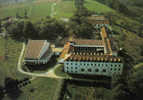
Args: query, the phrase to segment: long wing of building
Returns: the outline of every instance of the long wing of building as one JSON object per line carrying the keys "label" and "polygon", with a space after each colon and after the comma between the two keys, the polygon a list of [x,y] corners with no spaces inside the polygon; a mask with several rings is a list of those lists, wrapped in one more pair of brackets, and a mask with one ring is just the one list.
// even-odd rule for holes
{"label": "long wing of building", "polygon": [[113,53],[110,39],[108,37],[108,33],[107,35],[106,28],[102,26],[100,34],[102,39],[100,40],[82,39],[73,39],[69,41],[65,44],[64,49],[61,55],[61,59],[63,59],[64,66],[64,70],[66,73],[75,74],[81,74],[98,75],[113,76],[114,74],[118,74],[118,75],[122,74],[123,68],[123,64],[121,60],[117,55],[116,53]]}

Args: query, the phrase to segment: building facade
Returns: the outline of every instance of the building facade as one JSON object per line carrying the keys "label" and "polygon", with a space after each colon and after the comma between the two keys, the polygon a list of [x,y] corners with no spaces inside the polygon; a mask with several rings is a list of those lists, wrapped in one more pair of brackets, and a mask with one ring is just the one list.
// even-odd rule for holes
{"label": "building facade", "polygon": [[121,75],[123,70],[123,64],[119,58],[115,57],[107,58],[107,59],[103,57],[101,57],[97,56],[99,57],[92,56],[91,58],[91,56],[84,58],[84,56],[80,57],[82,56],[80,56],[76,58],[72,57],[74,58],[71,57],[67,59],[64,63],[64,70],[66,73],[75,74],[81,74],[96,75],[101,75],[110,76],[108,77],[115,75]]}
{"label": "building facade", "polygon": [[27,64],[33,64],[31,65],[36,64],[44,64],[48,63],[48,62],[54,53],[52,51],[51,46],[49,42],[46,41],[48,40],[29,40],[27,46],[25,56],[24,62]]}
{"label": "building facade", "polygon": [[108,38],[108,34],[106,33],[106,29],[107,28],[103,27],[101,29],[100,35],[101,33],[101,40],[95,40],[79,39],[75,39],[68,41],[64,47],[64,49],[61,55],[63,56],[60,58],[64,59],[64,71],[67,73],[72,74],[76,74],[93,75],[100,75],[112,77],[114,75],[121,75],[123,71],[123,64],[120,57],[118,57],[117,52],[112,50],[114,48],[112,48],[110,39]]}

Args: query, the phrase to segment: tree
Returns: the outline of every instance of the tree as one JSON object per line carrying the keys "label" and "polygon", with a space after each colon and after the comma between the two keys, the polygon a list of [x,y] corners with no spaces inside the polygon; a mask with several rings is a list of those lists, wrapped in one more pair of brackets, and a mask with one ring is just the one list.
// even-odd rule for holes
{"label": "tree", "polygon": [[129,93],[127,87],[123,84],[119,84],[114,88],[112,90],[112,94],[113,100],[130,100],[130,91]]}
{"label": "tree", "polygon": [[24,18],[28,18],[28,14],[26,8],[24,11]]}
{"label": "tree", "polygon": [[143,81],[143,68],[141,67],[142,68],[138,68],[130,77],[129,81],[128,82],[130,90],[133,94],[134,94],[132,98],[134,99],[132,100],[142,100],[143,96],[142,94],[143,92],[143,83],[142,85]]}
{"label": "tree", "polygon": [[84,8],[84,0],[74,0],[75,2],[75,7],[79,10],[83,8]]}
{"label": "tree", "polygon": [[7,30],[11,37],[14,39],[19,41],[31,39],[36,39],[38,36],[38,34],[36,30],[34,25],[29,21],[19,20],[20,21],[16,21],[12,23],[12,24],[7,27]]}
{"label": "tree", "polygon": [[0,21],[0,34],[2,30],[1,20]]}
{"label": "tree", "polygon": [[92,38],[93,34],[93,29],[92,25],[85,23],[83,23],[79,25],[77,23],[75,27],[74,25],[75,29],[74,27],[73,31],[76,36],[76,37],[81,38]]}
{"label": "tree", "polygon": [[23,39],[24,38],[23,34],[24,22],[25,21],[17,21],[19,22],[15,22],[7,27],[8,34],[10,34],[10,36],[14,39],[19,41]]}
{"label": "tree", "polygon": [[17,85],[17,84],[16,80],[13,79],[9,77],[5,79],[5,87],[7,95],[12,99],[10,100],[17,100],[17,99],[21,94],[22,92]]}
{"label": "tree", "polygon": [[25,21],[24,23],[23,30],[23,34],[24,38],[28,40],[29,39],[33,39],[37,38],[38,35],[34,26],[30,21]]}
{"label": "tree", "polygon": [[43,20],[41,24],[39,24],[39,36],[43,39],[55,40],[58,36],[62,36],[61,37],[65,36],[65,32],[66,34],[65,29],[65,24],[61,22],[56,20],[57,19],[50,18],[46,18],[48,19]]}
{"label": "tree", "polygon": [[4,96],[3,88],[4,87],[0,86],[0,100],[2,100]]}
{"label": "tree", "polygon": [[140,53],[142,57],[143,55],[143,46],[140,46],[141,52]]}

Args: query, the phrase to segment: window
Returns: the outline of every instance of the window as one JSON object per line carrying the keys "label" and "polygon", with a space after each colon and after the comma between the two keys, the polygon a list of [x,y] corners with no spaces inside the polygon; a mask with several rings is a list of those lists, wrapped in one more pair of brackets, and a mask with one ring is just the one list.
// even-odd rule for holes
{"label": "window", "polygon": [[95,72],[99,72],[99,69],[95,69]]}
{"label": "window", "polygon": [[110,70],[112,71],[112,67]]}
{"label": "window", "polygon": [[74,68],[77,69],[77,67]]}
{"label": "window", "polygon": [[67,65],[69,64],[68,62]]}
{"label": "window", "polygon": [[118,70],[120,71],[120,67]]}
{"label": "window", "polygon": [[84,70],[86,69],[81,69],[82,72],[86,71]]}
{"label": "window", "polygon": [[93,70],[89,69],[88,68],[88,72],[91,72]]}
{"label": "window", "polygon": [[114,70],[116,71],[116,67]]}
{"label": "window", "polygon": [[106,69],[103,69],[103,72],[106,72]]}

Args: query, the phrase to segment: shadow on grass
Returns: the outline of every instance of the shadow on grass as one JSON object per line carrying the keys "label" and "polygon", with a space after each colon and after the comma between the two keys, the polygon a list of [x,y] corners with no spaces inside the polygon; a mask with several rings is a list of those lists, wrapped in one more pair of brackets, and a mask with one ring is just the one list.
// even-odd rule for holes
{"label": "shadow on grass", "polygon": [[5,88],[7,96],[12,100],[18,100],[18,98],[21,94],[22,92],[18,86],[16,80],[15,80],[11,78],[6,78],[5,81]]}
{"label": "shadow on grass", "polygon": [[[68,86],[70,85],[74,85],[71,87],[76,89],[78,87],[89,87],[98,88],[102,88],[111,89],[111,85],[109,81],[109,83],[100,82],[92,81],[85,81],[81,80],[83,81],[79,80],[72,80],[66,79],[68,80],[64,80],[64,84],[63,84],[60,96],[61,97],[57,100],[68,100],[64,97],[68,97],[70,99],[74,98],[73,97],[73,95],[71,91],[69,91]],[[79,97],[78,96],[81,96],[79,95],[77,96],[77,97],[81,99],[82,97],[83,96]],[[78,98],[77,100],[79,100]]]}
{"label": "shadow on grass", "polygon": [[63,69],[64,67],[64,65],[62,64],[56,69],[55,73],[59,76],[60,76],[64,77],[68,79],[70,77],[72,77],[74,81],[75,80],[79,80],[77,79],[85,81],[84,80],[86,81],[84,82],[91,81],[95,83],[96,81],[96,83],[100,83],[103,84],[101,83],[109,84],[110,86],[111,78],[112,77],[108,77],[99,75],[92,75],[84,74],[86,75],[80,74],[71,74],[65,73]]}
{"label": "shadow on grass", "polygon": [[2,100],[4,97],[3,87],[1,85],[0,87],[0,100]]}

